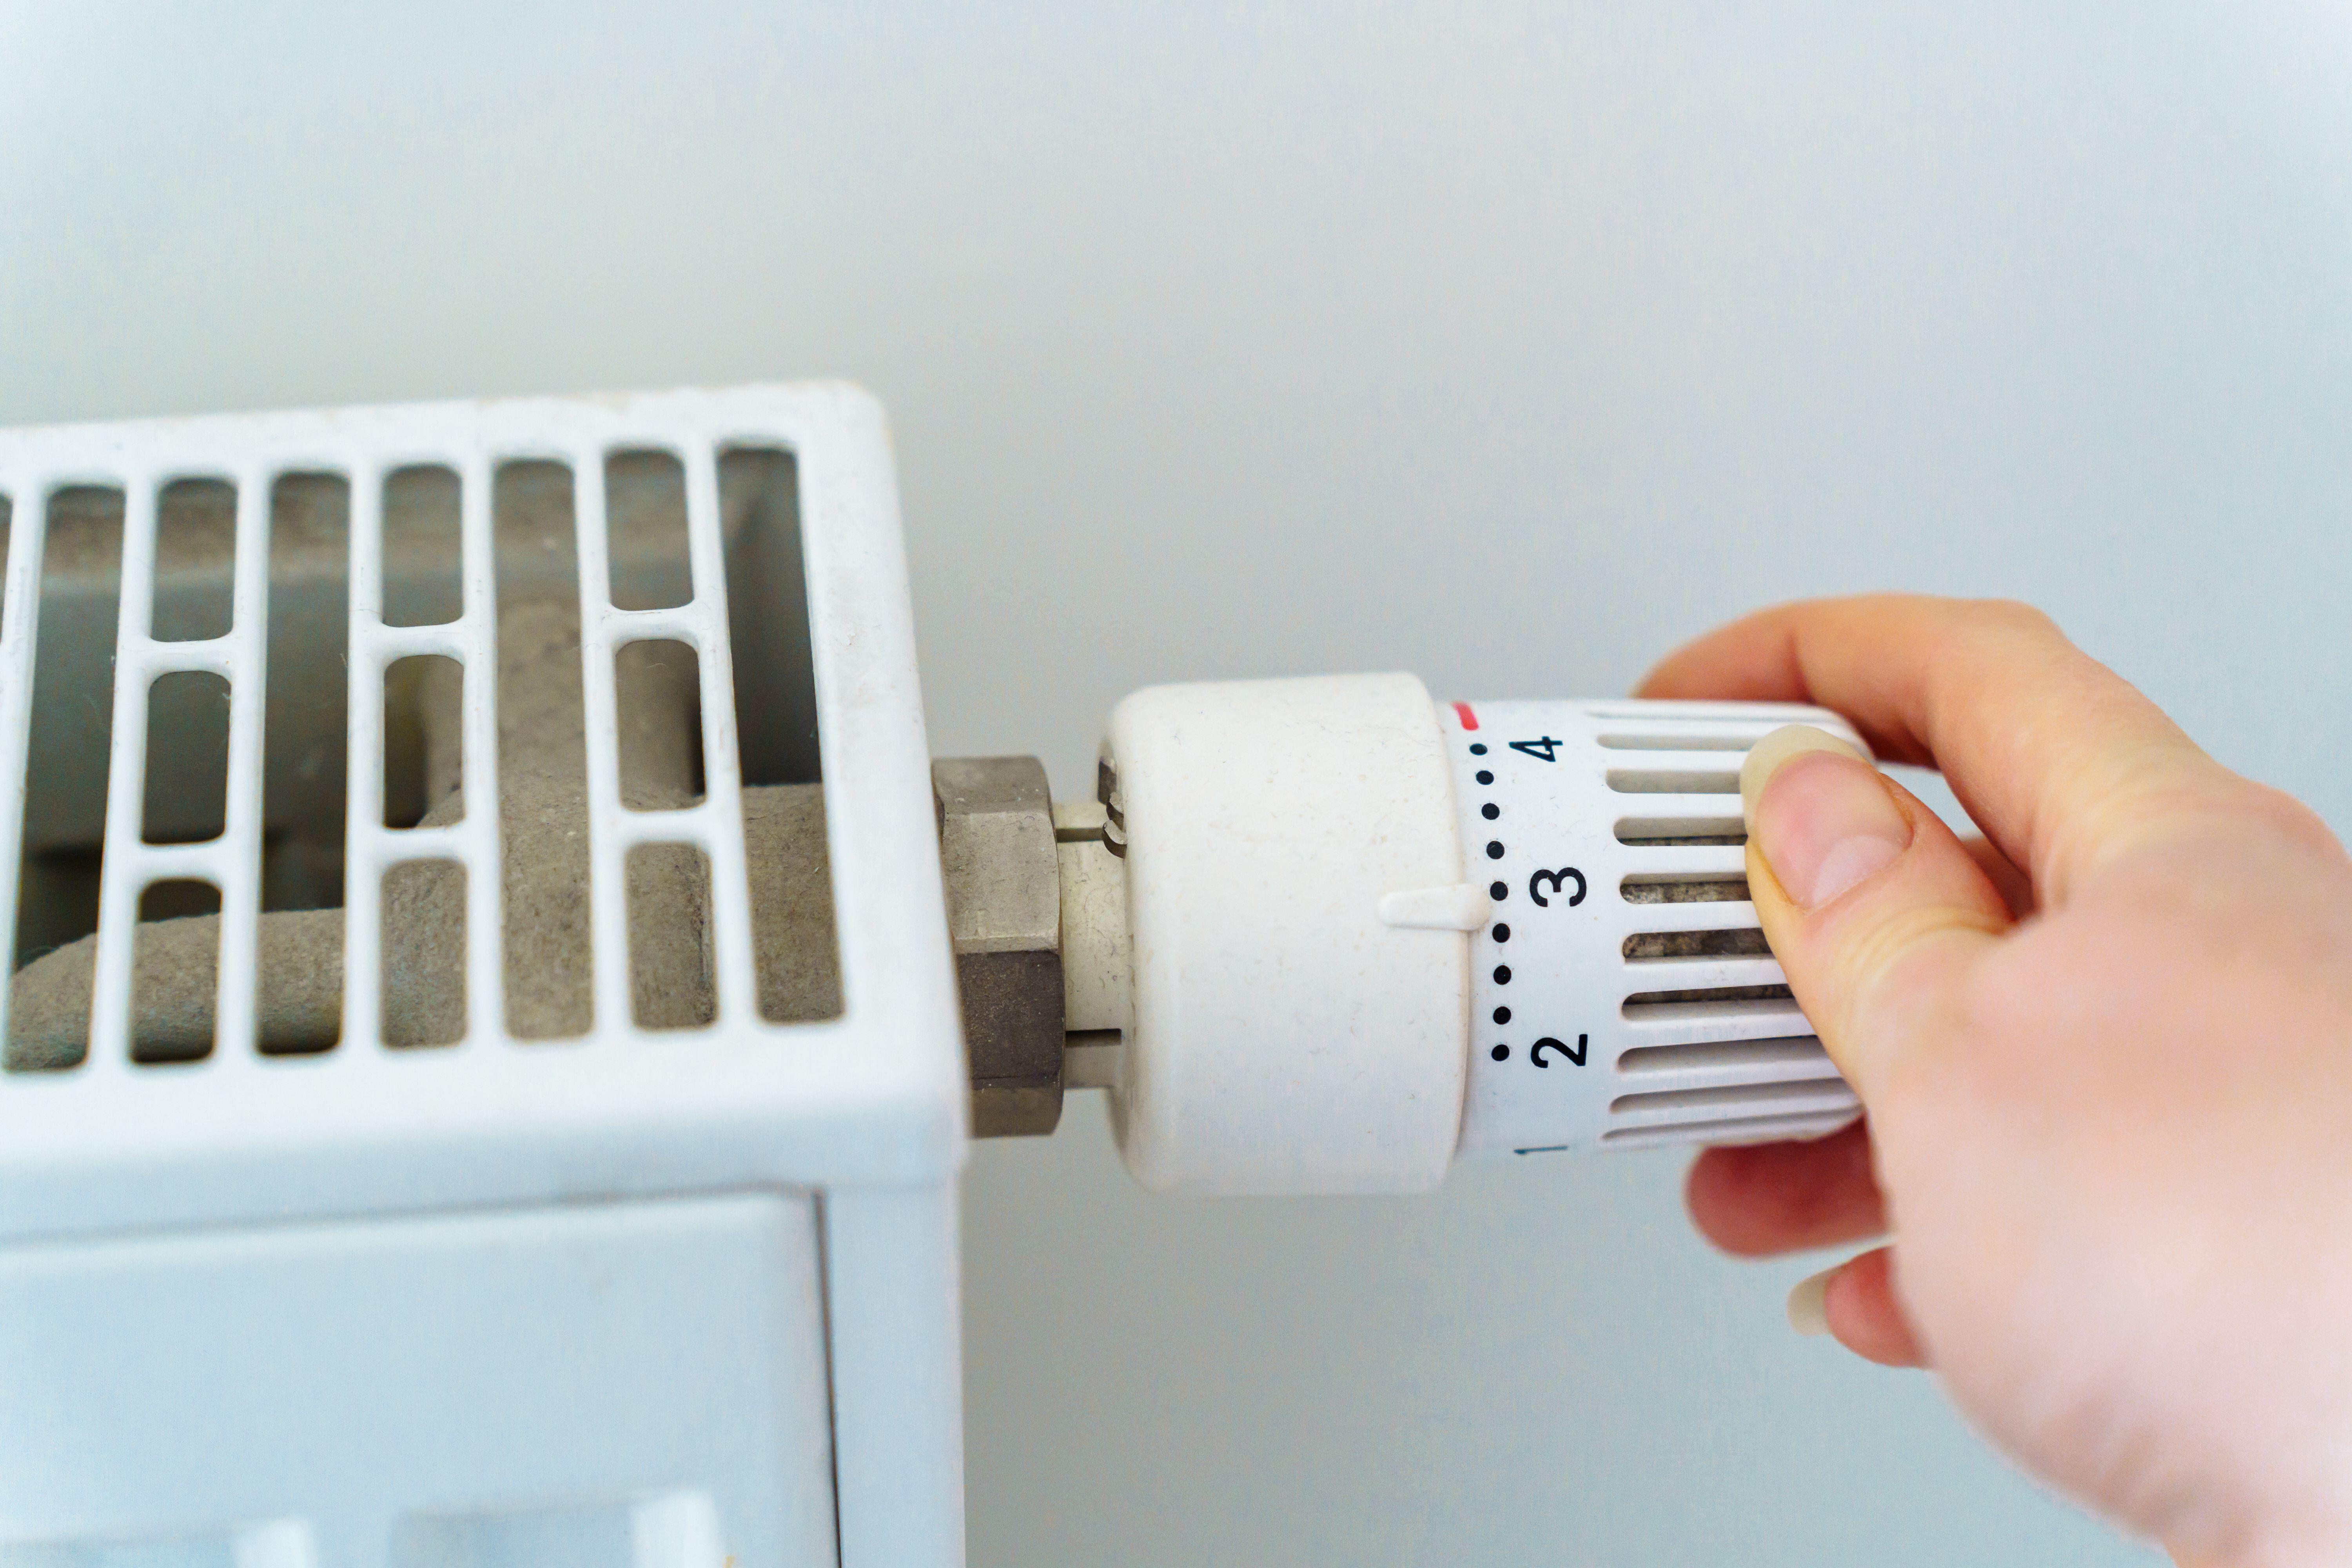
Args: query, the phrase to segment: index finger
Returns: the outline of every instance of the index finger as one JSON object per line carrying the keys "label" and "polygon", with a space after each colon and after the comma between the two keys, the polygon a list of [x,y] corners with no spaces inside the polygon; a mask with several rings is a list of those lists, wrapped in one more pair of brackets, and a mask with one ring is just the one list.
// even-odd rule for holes
{"label": "index finger", "polygon": [[2204,809],[2240,781],[2215,763],[2143,694],[2072,644],[2042,613],[2016,604],[1888,595],[1783,605],[1746,617],[1685,647],[1654,668],[1637,694],[1646,698],[1811,701],[1848,716],[1884,759],[1940,767],[1960,803],[2006,856],[2030,871],[2045,904],[2057,902],[2090,867],[2181,816]]}

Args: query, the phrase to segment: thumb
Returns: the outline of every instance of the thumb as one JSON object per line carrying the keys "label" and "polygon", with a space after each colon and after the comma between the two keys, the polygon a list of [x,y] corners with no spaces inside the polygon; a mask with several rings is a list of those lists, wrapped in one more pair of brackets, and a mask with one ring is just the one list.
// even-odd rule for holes
{"label": "thumb", "polygon": [[1931,809],[1876,771],[1857,749],[1819,729],[1793,724],[1768,735],[1752,749],[1741,771],[1749,884],[1759,923],[1801,1007],[1867,1110],[1902,1057],[1934,1037],[1963,977],[2011,921],[2004,900],[1963,844]]}

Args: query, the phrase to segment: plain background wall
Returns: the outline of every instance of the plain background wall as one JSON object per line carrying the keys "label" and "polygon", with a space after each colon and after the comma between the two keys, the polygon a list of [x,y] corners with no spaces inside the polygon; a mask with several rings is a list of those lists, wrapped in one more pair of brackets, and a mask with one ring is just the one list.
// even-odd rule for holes
{"label": "plain background wall", "polygon": [[[236,3],[28,5],[0,11],[0,411],[5,421],[835,374],[872,385],[894,410],[935,750],[1036,752],[1083,794],[1100,715],[1124,689],[1164,679],[1402,667],[1470,697],[1615,692],[1675,641],[1760,601],[1885,585],[2030,598],[2171,709],[2221,756],[2352,823],[2352,24],[2339,6],[1862,3],[1046,6],[514,4],[422,0],[373,9]],[[1672,1153],[1480,1169],[1421,1202],[1172,1203],[1131,1189],[1085,1095],[1052,1142],[979,1150],[968,1195],[971,1521],[977,1563],[1965,1563],[2147,1561],[2011,1474],[1956,1424],[1926,1378],[1867,1368],[1782,1326],[1781,1292],[1820,1259],[1740,1266],[1712,1257],[1681,1225]]]}

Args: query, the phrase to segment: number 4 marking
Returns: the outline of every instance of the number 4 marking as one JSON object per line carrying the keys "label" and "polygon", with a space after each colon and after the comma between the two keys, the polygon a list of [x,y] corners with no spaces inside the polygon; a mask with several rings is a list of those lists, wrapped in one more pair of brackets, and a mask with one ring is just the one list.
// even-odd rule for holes
{"label": "number 4 marking", "polygon": [[1547,735],[1536,741],[1512,741],[1507,743],[1509,748],[1545,762],[1551,763],[1557,760],[1556,748],[1564,742]]}

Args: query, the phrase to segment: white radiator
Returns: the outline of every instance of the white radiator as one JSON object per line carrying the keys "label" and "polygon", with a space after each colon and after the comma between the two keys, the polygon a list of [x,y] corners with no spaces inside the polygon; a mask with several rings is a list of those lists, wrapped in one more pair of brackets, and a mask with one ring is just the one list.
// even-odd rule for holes
{"label": "white radiator", "polygon": [[[0,873],[69,904],[97,881],[89,1013],[10,1018],[0,1111],[0,1565],[238,1566],[950,1564],[962,1554],[954,1182],[964,1153],[966,1090],[891,459],[879,409],[853,388],[820,384],[623,398],[464,403],[0,432],[0,483],[10,534],[0,638]],[[503,581],[530,572],[579,639],[582,772],[524,836],[502,822],[499,611]],[[742,806],[746,784],[803,791],[814,776],[820,749],[834,971],[777,984],[833,998],[834,1016],[774,1021]],[[626,803],[614,690],[633,644],[669,644],[699,700],[695,789],[652,810]],[[404,658],[458,665],[457,723],[425,765],[456,781],[439,813],[404,820]],[[503,898],[549,886],[501,840],[589,866],[577,953],[508,950]],[[191,968],[142,969],[134,940],[143,902],[170,894],[216,910],[211,990],[173,997]],[[655,938],[702,965],[699,1013],[647,1023],[632,973]],[[418,486],[447,501],[463,567],[440,600],[386,523],[426,515]],[[683,540],[607,534],[612,488],[682,489]],[[632,932],[632,849],[677,845],[641,920],[685,910],[698,930]],[[348,614],[299,599],[301,557],[341,529]],[[271,1024],[260,994],[272,961],[280,996],[327,995],[323,1019]],[[386,938],[385,899],[439,913],[403,948]],[[530,487],[511,541],[495,501],[510,476]],[[63,704],[36,684],[96,670],[95,689]],[[303,876],[341,880],[341,918],[300,892]],[[0,900],[0,941],[28,958],[15,897]],[[116,584],[108,725],[103,598]],[[151,782],[150,705],[196,692],[161,718]],[[578,994],[518,1001],[571,973]],[[739,729],[738,679],[763,688]],[[793,963],[813,963],[803,907]]]}

